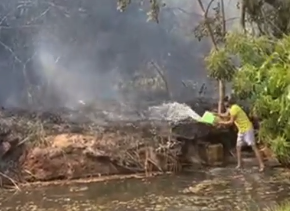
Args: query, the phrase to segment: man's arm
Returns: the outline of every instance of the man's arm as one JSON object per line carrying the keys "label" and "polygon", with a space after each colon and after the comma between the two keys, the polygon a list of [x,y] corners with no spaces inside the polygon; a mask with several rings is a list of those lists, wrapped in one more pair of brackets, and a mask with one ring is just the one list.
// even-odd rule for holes
{"label": "man's arm", "polygon": [[230,117],[229,116],[229,112],[228,111],[224,113],[218,113],[217,115],[222,118]]}
{"label": "man's arm", "polygon": [[236,116],[235,115],[231,115],[230,118],[230,120],[226,121],[221,121],[223,120],[219,121],[219,124],[225,125],[229,125],[233,124],[236,119]]}
{"label": "man's arm", "polygon": [[221,113],[213,112],[214,114],[221,118],[225,118],[230,116],[230,113],[228,109],[225,113]]}

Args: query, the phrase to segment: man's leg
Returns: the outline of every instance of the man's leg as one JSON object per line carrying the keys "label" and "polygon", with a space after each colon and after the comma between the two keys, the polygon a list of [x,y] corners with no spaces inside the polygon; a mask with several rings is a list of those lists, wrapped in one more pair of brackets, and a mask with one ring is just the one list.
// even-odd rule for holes
{"label": "man's leg", "polygon": [[260,151],[259,151],[257,146],[255,142],[255,139],[254,132],[255,131],[251,130],[245,133],[245,137],[244,138],[246,143],[250,146],[251,146],[254,152],[259,164],[259,171],[261,172],[263,171],[265,167]]}
{"label": "man's leg", "polygon": [[253,146],[252,144],[252,148],[255,153],[257,159],[259,163],[259,170],[260,172],[264,171],[265,166],[262,158],[260,152],[257,147],[255,143]]}
{"label": "man's leg", "polygon": [[238,133],[236,146],[237,160],[237,164],[236,169],[240,169],[242,165],[242,160],[241,153],[243,142],[244,134],[242,133]]}

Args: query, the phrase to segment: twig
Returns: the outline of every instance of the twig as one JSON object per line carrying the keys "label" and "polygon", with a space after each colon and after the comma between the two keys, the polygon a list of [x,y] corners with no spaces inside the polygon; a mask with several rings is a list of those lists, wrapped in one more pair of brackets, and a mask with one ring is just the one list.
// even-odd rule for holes
{"label": "twig", "polygon": [[17,147],[21,145],[27,141],[31,139],[29,138],[32,136],[29,136],[27,137],[17,144],[16,147]]}
{"label": "twig", "polygon": [[2,27],[1,26],[4,21],[7,20],[7,17],[14,12],[20,8],[24,7],[26,5],[18,5],[18,6],[7,13],[0,21],[0,30]]}
{"label": "twig", "polygon": [[51,7],[48,7],[47,9],[38,16],[36,17],[31,21],[26,24],[30,24],[35,21],[39,19],[44,16],[50,11]]}
{"label": "twig", "polygon": [[23,61],[20,59],[19,58],[14,52],[11,48],[1,41],[0,40],[0,45],[1,45],[12,54],[16,61],[23,65]]}
{"label": "twig", "polygon": [[169,97],[170,99],[171,97],[171,93],[169,89],[169,86],[168,81],[165,75],[164,71],[161,71],[163,70],[159,67],[158,63],[157,65],[154,61],[151,61],[151,64],[155,69],[159,75],[162,79],[164,83],[167,94]]}
{"label": "twig", "polygon": [[229,152],[235,159],[236,157],[235,153],[231,150],[229,150]]}
{"label": "twig", "polygon": [[18,191],[22,191],[21,190],[17,184],[15,180],[14,180],[10,177],[1,172],[0,171],[0,176],[4,177],[13,183],[13,184]]}

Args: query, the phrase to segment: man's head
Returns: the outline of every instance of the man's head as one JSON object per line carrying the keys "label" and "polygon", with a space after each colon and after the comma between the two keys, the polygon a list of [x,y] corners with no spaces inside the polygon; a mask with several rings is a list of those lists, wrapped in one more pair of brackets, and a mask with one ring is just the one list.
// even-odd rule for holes
{"label": "man's head", "polygon": [[229,108],[230,107],[234,104],[235,104],[235,103],[234,99],[228,96],[227,95],[224,99],[224,104],[225,108]]}

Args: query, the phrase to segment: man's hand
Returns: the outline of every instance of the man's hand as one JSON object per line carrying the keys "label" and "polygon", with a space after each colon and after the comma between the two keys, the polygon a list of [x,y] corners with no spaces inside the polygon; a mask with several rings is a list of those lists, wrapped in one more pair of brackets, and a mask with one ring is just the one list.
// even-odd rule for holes
{"label": "man's hand", "polygon": [[211,112],[212,114],[219,117],[219,113],[217,112]]}
{"label": "man's hand", "polygon": [[220,118],[216,118],[214,122],[214,126],[218,128],[222,128],[226,126],[227,125],[225,121],[221,120]]}
{"label": "man's hand", "polygon": [[219,129],[225,127],[221,124],[218,123],[214,125],[215,127]]}
{"label": "man's hand", "polygon": [[221,126],[220,121],[220,119],[219,118],[215,118],[214,123],[213,122],[214,126],[218,127]]}

